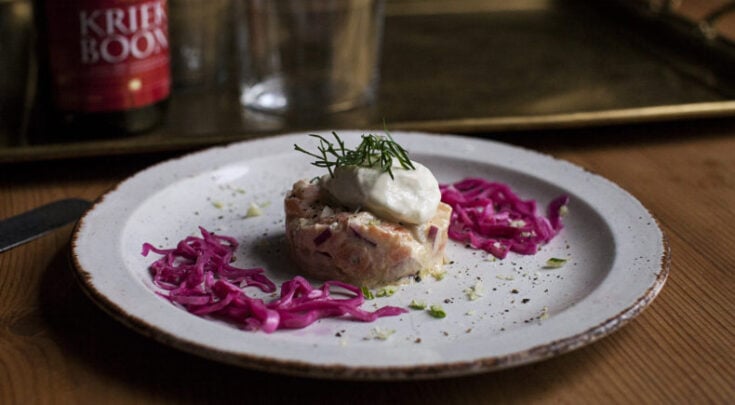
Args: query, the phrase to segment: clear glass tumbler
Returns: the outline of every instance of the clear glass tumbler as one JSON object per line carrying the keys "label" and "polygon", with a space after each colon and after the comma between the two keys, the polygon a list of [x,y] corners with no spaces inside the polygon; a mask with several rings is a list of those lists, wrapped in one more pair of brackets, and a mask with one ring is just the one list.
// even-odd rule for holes
{"label": "clear glass tumbler", "polygon": [[383,0],[237,0],[237,19],[240,71],[240,101],[245,107],[263,112],[280,114],[291,113],[326,113],[343,111],[367,104],[374,100],[379,76],[379,63],[383,26]]}
{"label": "clear glass tumbler", "polygon": [[170,51],[173,84],[179,89],[185,88],[213,87],[225,81],[227,73],[227,55],[230,37],[231,5],[230,0],[169,0],[169,35],[171,44]]}

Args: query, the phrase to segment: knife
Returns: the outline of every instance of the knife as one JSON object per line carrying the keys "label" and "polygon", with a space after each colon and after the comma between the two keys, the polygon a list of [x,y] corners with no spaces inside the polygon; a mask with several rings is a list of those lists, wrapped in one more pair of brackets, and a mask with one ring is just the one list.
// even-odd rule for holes
{"label": "knife", "polygon": [[0,253],[37,238],[57,228],[77,220],[91,206],[91,202],[81,199],[72,198],[56,201],[29,211],[0,221]]}

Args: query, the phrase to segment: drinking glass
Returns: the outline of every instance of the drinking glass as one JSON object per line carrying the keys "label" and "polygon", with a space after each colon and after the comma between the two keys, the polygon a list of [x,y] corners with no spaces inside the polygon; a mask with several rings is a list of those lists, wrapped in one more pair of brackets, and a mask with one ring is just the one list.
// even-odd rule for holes
{"label": "drinking glass", "polygon": [[379,61],[384,17],[382,0],[238,0],[236,9],[237,17],[237,38],[240,65],[239,70],[240,101],[243,106],[262,112],[280,114],[305,113],[328,113],[348,110],[371,103],[375,97],[379,74]]}

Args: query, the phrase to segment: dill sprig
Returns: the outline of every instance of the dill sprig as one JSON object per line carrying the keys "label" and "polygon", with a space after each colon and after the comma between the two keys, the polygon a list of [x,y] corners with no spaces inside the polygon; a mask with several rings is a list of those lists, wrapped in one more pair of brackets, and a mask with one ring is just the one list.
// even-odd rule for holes
{"label": "dill sprig", "polygon": [[334,131],[332,134],[336,141],[336,145],[321,135],[310,134],[310,136],[318,139],[320,143],[317,147],[318,153],[309,152],[298,145],[294,143],[294,149],[317,159],[312,165],[327,169],[331,177],[335,177],[333,169],[345,166],[374,167],[379,166],[382,171],[388,173],[392,179],[394,178],[392,170],[393,161],[395,158],[404,169],[415,169],[405,149],[394,141],[390,133],[386,131],[386,136],[381,136],[370,134],[362,136],[362,141],[356,149],[346,148],[343,140]]}

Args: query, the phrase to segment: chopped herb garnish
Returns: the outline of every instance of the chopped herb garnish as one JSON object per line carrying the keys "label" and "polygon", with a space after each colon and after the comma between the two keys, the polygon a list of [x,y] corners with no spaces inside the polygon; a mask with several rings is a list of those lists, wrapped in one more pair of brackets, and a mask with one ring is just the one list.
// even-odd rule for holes
{"label": "chopped herb garnish", "polygon": [[568,207],[565,203],[565,205],[562,205],[559,209],[559,215],[562,217],[566,216],[568,213]]}
{"label": "chopped herb garnish", "polygon": [[483,296],[484,291],[482,282],[478,280],[475,285],[468,288],[464,290],[464,291],[467,296],[469,300],[476,300]]}
{"label": "chopped herb garnish", "polygon": [[392,165],[395,158],[404,169],[415,169],[405,149],[394,141],[390,133],[386,131],[386,136],[381,136],[370,134],[362,136],[362,142],[355,150],[346,148],[343,140],[335,132],[331,132],[336,140],[336,145],[320,135],[309,134],[319,140],[318,153],[312,153],[295,144],[294,149],[317,159],[312,165],[327,169],[332,177],[334,177],[333,169],[346,166],[369,167],[379,166],[382,171],[388,173],[393,179]]}
{"label": "chopped herb garnish", "polygon": [[542,309],[541,313],[538,318],[541,320],[545,320],[549,318],[548,306],[544,306]]}
{"label": "chopped herb garnish", "polygon": [[556,258],[551,258],[549,259],[548,259],[544,267],[547,268],[559,268],[566,264],[567,260],[568,259]]}
{"label": "chopped herb garnish", "polygon": [[395,329],[383,329],[376,327],[371,330],[371,336],[373,339],[382,340],[386,340],[397,331],[393,330]]}
{"label": "chopped herb garnish", "polygon": [[247,218],[259,216],[263,214],[262,210],[261,209],[257,204],[253,203],[251,203],[246,213],[245,217]]}
{"label": "chopped herb garnish", "polygon": [[430,271],[431,276],[432,276],[435,280],[440,281],[444,278],[446,274],[446,270],[442,269],[434,269]]}
{"label": "chopped herb garnish", "polygon": [[371,300],[375,298],[371,290],[366,287],[361,287],[361,290],[365,299],[367,300]]}
{"label": "chopped herb garnish", "polygon": [[439,305],[431,305],[428,311],[431,316],[437,318],[444,318],[446,317],[446,313],[443,308]]}
{"label": "chopped herb garnish", "polygon": [[414,300],[410,301],[412,302],[408,305],[410,309],[421,310],[426,309],[426,303],[422,301],[418,301],[414,299]]}
{"label": "chopped herb garnish", "polygon": [[378,297],[387,297],[391,296],[397,291],[397,287],[395,286],[387,286],[382,288],[378,289],[375,295]]}

